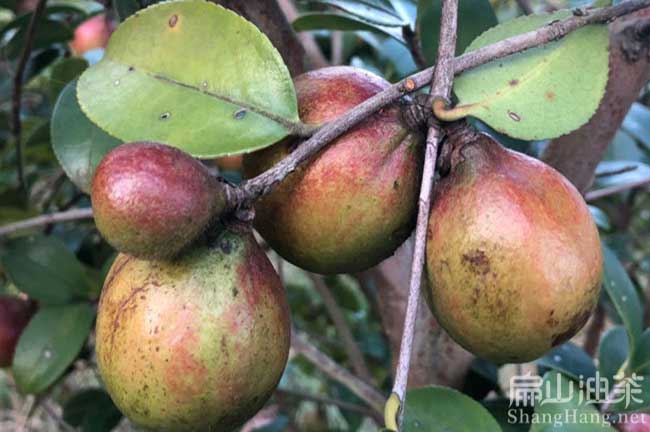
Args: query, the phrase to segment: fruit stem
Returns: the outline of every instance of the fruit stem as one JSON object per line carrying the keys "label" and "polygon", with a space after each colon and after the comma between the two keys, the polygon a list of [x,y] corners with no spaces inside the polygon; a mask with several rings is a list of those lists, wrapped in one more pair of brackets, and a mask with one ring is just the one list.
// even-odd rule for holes
{"label": "fruit stem", "polygon": [[[415,326],[419,304],[422,278],[425,256],[428,222],[431,205],[431,196],[434,179],[438,146],[442,135],[440,126],[437,122],[431,121],[427,135],[425,151],[425,157],[419,201],[417,221],[415,235],[415,244],[412,261],[409,291],[398,363],[392,392],[400,403],[397,412],[397,429],[401,430],[402,426],[406,392],[412,352]],[[431,84],[430,97],[434,100],[439,99],[446,100],[450,97],[454,74],[454,55],[456,47],[457,29],[458,0],[443,0],[438,52],[438,56]],[[393,426],[392,417],[394,410],[394,402],[385,405],[386,423],[387,428]]]}

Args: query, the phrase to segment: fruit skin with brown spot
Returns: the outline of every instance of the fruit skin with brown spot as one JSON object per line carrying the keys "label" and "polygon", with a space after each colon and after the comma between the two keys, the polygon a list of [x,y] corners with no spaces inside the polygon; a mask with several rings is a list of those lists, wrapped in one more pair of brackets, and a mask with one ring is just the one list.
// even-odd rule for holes
{"label": "fruit skin with brown spot", "polygon": [[121,252],[141,258],[154,259],[164,259],[176,256],[198,237],[215,218],[222,213],[226,205],[226,195],[223,187],[202,163],[178,149],[158,143],[136,142],[116,147],[104,157],[97,168],[92,182],[91,197],[94,216],[98,229],[110,244]]}
{"label": "fruit skin with brown spot", "polygon": [[0,298],[0,368],[9,367],[12,365],[15,349],[20,336],[37,309],[37,304],[31,300],[27,300],[14,296],[2,295]]}
{"label": "fruit skin with brown spot", "polygon": [[597,302],[601,285],[602,253],[598,232],[583,198],[571,184],[554,169],[530,157],[505,149],[487,135],[479,134],[464,125],[451,132],[448,145],[452,145],[450,173],[436,185],[429,222],[426,255],[429,290],[425,290],[425,297],[440,323],[459,344],[473,353],[498,363],[531,361],[574,336],[586,322]]}
{"label": "fruit skin with brown spot", "polygon": [[229,228],[173,262],[147,261],[120,254],[108,273],[99,304],[97,326],[97,354],[99,370],[109,393],[120,410],[136,424],[156,430],[173,431],[228,431],[242,424],[262,407],[275,389],[286,365],[290,342],[290,320],[286,296],[280,280],[264,251],[256,242],[250,231],[242,228]]}
{"label": "fruit skin with brown spot", "polygon": [[[406,129],[397,106],[391,106],[372,116],[333,142],[289,176],[273,191],[256,203],[255,226],[265,239],[283,258],[309,271],[326,274],[364,271],[391,255],[408,236],[414,227],[422,159],[421,133]],[[314,125],[330,121],[387,87],[390,83],[365,71],[349,67],[330,67],[306,73],[294,79],[302,122]],[[275,146],[244,156],[244,175],[252,177],[266,170],[291,153],[297,141],[285,140]]]}

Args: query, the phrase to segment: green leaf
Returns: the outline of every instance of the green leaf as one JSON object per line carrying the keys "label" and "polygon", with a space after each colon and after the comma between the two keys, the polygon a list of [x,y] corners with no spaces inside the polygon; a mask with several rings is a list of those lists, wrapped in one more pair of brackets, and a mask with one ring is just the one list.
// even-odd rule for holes
{"label": "green leaf", "polygon": [[114,9],[120,21],[123,21],[130,16],[136,12],[141,8],[136,0],[112,0],[113,9]]}
{"label": "green leaf", "polygon": [[588,206],[591,214],[594,221],[598,227],[604,230],[610,230],[611,226],[609,218],[607,214],[601,209],[595,206],[589,205]]}
{"label": "green leaf", "polygon": [[[67,42],[73,38],[73,31],[65,24],[59,21],[47,18],[43,18],[39,23],[33,42],[33,51],[49,47],[53,44]],[[17,59],[23,51],[24,43],[27,33],[27,26],[22,26],[13,36],[2,49],[3,55],[12,60]],[[6,26],[11,27],[11,23]]]}
{"label": "green leaf", "polygon": [[51,131],[52,145],[57,159],[68,176],[82,191],[89,192],[95,169],[105,154],[122,142],[108,134],[98,127],[87,118],[82,111],[75,96],[76,81],[68,84],[61,93],[53,111],[51,125]]}
{"label": "green leaf", "polygon": [[636,290],[625,269],[613,251],[608,247],[603,244],[604,270],[604,286],[607,293],[622,321],[627,331],[629,338],[631,347],[635,347],[641,335],[642,329],[642,308]]}
{"label": "green leaf", "polygon": [[[458,7],[458,29],[456,49],[456,53],[460,54],[469,46],[471,42],[485,31],[498,24],[497,18],[491,5],[488,0],[460,0]],[[433,65],[437,57],[442,4],[441,0],[418,0],[418,8],[417,27],[420,33],[422,49],[428,64]]]}
{"label": "green leaf", "polygon": [[293,26],[296,31],[331,30],[350,31],[368,31],[389,36],[404,44],[401,28],[381,26],[373,23],[366,22],[362,18],[336,13],[308,13],[300,16],[293,22]]}
{"label": "green leaf", "polygon": [[[650,166],[644,163],[632,161],[617,160],[619,161],[603,161],[598,164],[596,183],[596,187],[604,187],[631,183],[633,182],[650,180]],[[617,172],[618,171],[622,172],[612,175],[598,175],[600,174]]]}
{"label": "green leaf", "polygon": [[[501,427],[503,432],[528,432],[529,428],[529,424],[515,421],[511,418],[513,411],[512,403],[506,398],[500,398],[498,399],[493,399],[483,400],[481,403],[497,421]],[[516,409],[515,413],[519,412],[523,415],[531,416],[533,413],[533,407],[521,407]]]}
{"label": "green leaf", "polygon": [[251,24],[229,10],[205,1],[190,0],[159,3],[135,14],[122,23],[112,36],[103,59],[84,73],[79,80],[77,95],[83,111],[94,122],[109,133],[126,142],[144,140],[162,142],[179,148],[197,157],[212,157],[250,151],[270,145],[300,128],[295,91],[289,73],[280,56],[267,37]]}
{"label": "green leaf", "polygon": [[453,389],[442,387],[425,387],[407,391],[403,426],[404,432],[418,432],[422,431],[433,432],[445,432],[449,431],[460,432],[502,432],[497,422],[484,407],[472,399]]}
{"label": "green leaf", "polygon": [[[535,410],[539,422],[533,422],[529,432],[548,432],[554,430],[565,432],[583,432],[606,431],[616,432],[613,428],[605,424],[603,419],[594,406],[586,403],[584,395],[576,383],[571,381],[559,372],[553,371],[545,374],[541,389],[544,397],[542,403],[538,403]],[[576,419],[572,421],[574,415]]]}
{"label": "green leaf", "polygon": [[77,356],[89,334],[95,315],[92,305],[84,304],[61,306],[50,306],[42,307],[34,316],[22,334],[17,345],[13,365],[13,372],[16,383],[21,393],[26,394],[35,394],[44,391],[60,377]]}
{"label": "green leaf", "polygon": [[381,0],[314,0],[310,3],[322,4],[330,6],[360,18],[368,22],[383,26],[401,27],[407,24],[393,8],[389,1]]}
{"label": "green leaf", "polygon": [[18,289],[44,304],[64,304],[76,298],[85,297],[92,287],[81,264],[77,259],[65,246],[61,241],[54,237],[40,237],[17,238],[7,242],[0,255],[4,269]]}
{"label": "green leaf", "polygon": [[639,340],[636,347],[635,347],[633,356],[630,361],[629,370],[639,374],[650,374],[650,327],[644,331]]}
{"label": "green leaf", "polygon": [[647,146],[650,146],[650,109],[640,103],[635,102],[631,107],[623,122],[622,127],[625,130],[637,139]]}
{"label": "green leaf", "polygon": [[59,95],[67,84],[77,78],[88,66],[87,60],[77,57],[70,57],[72,58],[63,59],[53,65],[50,74],[49,94],[52,101],[56,101]]}
{"label": "green leaf", "polygon": [[634,375],[626,377],[622,381],[618,383],[612,392],[611,399],[611,404],[608,409],[608,412],[624,413],[625,412],[635,412],[647,409],[650,405],[650,375]]}
{"label": "green leaf", "polygon": [[[637,161],[648,161],[648,156],[638,145],[634,137],[622,129],[618,129],[614,138],[608,147],[605,155],[604,160],[616,161],[620,160]],[[650,136],[650,131],[648,133]]]}
{"label": "green leaf", "polygon": [[[591,118],[597,108],[604,93],[608,75],[608,31],[606,25],[590,25],[582,28],[557,41],[494,61],[463,73],[454,82],[454,91],[460,101],[453,111],[457,117],[467,115],[479,118],[495,129],[512,137],[524,139],[540,139],[553,138],[572,131],[584,124]],[[506,38],[539,28],[554,20],[562,19],[571,13],[565,11],[547,15],[533,15],[514,19],[489,30],[474,41],[466,51],[471,51]]]}
{"label": "green leaf", "polygon": [[106,391],[97,388],[83,390],[77,393],[64,405],[63,412],[63,418],[65,422],[74,427],[80,427],[82,432],[109,432],[114,429],[120,421],[122,417],[121,413],[114,404]]}
{"label": "green leaf", "polygon": [[616,326],[611,328],[602,336],[599,347],[599,371],[601,376],[607,379],[609,383],[614,383],[613,377],[617,374],[627,359],[629,354],[629,343],[626,329],[622,326]]}
{"label": "green leaf", "polygon": [[593,360],[584,350],[572,343],[566,343],[555,348],[536,361],[538,365],[561,372],[575,380],[579,380],[583,377],[586,378],[595,377],[596,373],[596,368]]}

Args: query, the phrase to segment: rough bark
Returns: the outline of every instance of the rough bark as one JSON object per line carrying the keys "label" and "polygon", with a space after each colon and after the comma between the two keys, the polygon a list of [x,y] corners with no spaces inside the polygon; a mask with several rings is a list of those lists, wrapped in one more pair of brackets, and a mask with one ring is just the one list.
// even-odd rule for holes
{"label": "rough bark", "polygon": [[[457,388],[461,386],[473,356],[455,343],[439,325],[426,306],[422,305],[418,310],[408,387],[418,387],[431,384],[438,384]],[[410,238],[393,256],[374,268],[359,275],[361,282],[377,293],[377,303],[382,322],[382,326],[387,337],[392,355],[392,371],[394,371],[398,359],[408,292],[413,244],[413,238]]]}
{"label": "rough bark", "polygon": [[543,160],[560,171],[583,193],[591,186],[598,163],[602,160],[607,148],[632,104],[637,98],[642,87],[650,76],[650,54],[648,50],[650,39],[648,32],[641,34],[637,31],[647,25],[650,20],[650,9],[646,8],[625,18],[621,18],[610,25],[610,77],[602,103],[592,118],[587,124],[575,131],[551,141],[542,155]]}
{"label": "rough bark", "polygon": [[292,76],[298,75],[305,71],[305,51],[301,42],[291,26],[276,0],[258,0],[254,1],[246,0],[211,0],[215,3],[220,4],[234,11],[254,23],[270,40],[282,56]]}

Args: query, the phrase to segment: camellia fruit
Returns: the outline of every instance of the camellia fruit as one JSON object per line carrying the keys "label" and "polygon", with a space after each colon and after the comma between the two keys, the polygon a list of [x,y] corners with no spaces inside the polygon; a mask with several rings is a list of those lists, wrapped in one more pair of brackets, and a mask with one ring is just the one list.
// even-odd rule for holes
{"label": "camellia fruit", "polygon": [[101,48],[105,48],[112,32],[112,26],[106,15],[100,14],[89,19],[80,24],[75,30],[73,39],[70,46],[74,54],[81,55],[93,49]]}
{"label": "camellia fruit", "polygon": [[2,295],[0,298],[0,367],[8,367],[12,365],[15,349],[20,336],[36,311],[37,307],[35,302],[31,300],[27,300],[13,296]]}
{"label": "camellia fruit", "polygon": [[145,261],[122,254],[118,256],[107,277],[99,303],[97,326],[97,354],[99,370],[108,391],[118,408],[136,424],[154,430],[175,431],[228,431],[242,424],[262,407],[275,389],[286,365],[290,341],[290,320],[286,296],[280,280],[270,261],[249,230],[242,228],[228,228],[173,262]]}
{"label": "camellia fruit", "polygon": [[426,261],[430,291],[427,300],[440,323],[459,344],[473,353],[498,363],[531,361],[574,336],[587,321],[598,300],[601,283],[602,255],[598,232],[582,196],[561,174],[539,161],[504,148],[488,136],[472,131],[466,125],[453,129],[449,136],[451,171],[435,187],[428,229]]}
{"label": "camellia fruit", "polygon": [[[276,189],[256,203],[255,227],[275,250],[285,259],[309,271],[325,274],[354,272],[365,270],[391,255],[410,233],[414,225],[422,157],[421,133],[409,130],[403,123],[398,106],[390,106],[373,115],[333,142],[287,177]],[[330,121],[389,86],[388,82],[370,73],[350,67],[332,67],[305,73],[294,80],[302,122],[315,125]],[[275,145],[244,157],[244,171],[247,178],[259,174],[290,154],[297,144],[296,140],[285,140]]]}
{"label": "camellia fruit", "polygon": [[97,168],[92,182],[91,197],[94,216],[98,229],[110,244],[121,252],[141,258],[162,259],[174,257],[196,239],[216,217],[221,214],[226,205],[226,195],[221,183],[214,177],[202,163],[176,148],[156,143],[136,142],[116,147],[104,157]]}

